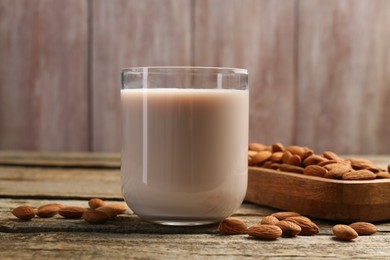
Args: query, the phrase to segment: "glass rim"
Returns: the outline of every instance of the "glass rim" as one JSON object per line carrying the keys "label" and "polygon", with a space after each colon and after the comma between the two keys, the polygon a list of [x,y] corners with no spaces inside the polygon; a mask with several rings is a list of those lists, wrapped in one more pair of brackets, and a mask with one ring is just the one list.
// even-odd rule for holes
{"label": "glass rim", "polygon": [[200,70],[200,73],[204,72],[205,73],[224,73],[239,74],[248,75],[248,69],[229,67],[216,67],[194,66],[141,66],[139,67],[131,67],[123,68],[121,69],[121,73],[141,73],[146,72],[150,73],[157,72],[158,70],[159,73],[164,72],[169,72],[169,70],[174,71],[183,71],[183,72],[187,70],[189,71],[194,70]]}

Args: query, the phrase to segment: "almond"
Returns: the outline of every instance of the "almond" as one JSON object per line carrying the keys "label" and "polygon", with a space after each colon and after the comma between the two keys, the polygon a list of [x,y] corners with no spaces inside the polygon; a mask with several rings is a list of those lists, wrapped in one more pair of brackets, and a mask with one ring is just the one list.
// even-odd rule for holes
{"label": "almond", "polygon": [[295,212],[276,212],[278,213],[274,213],[270,215],[273,216],[277,218],[279,220],[283,220],[289,217],[302,216],[299,213]]}
{"label": "almond", "polygon": [[253,236],[251,237],[262,239],[273,240],[279,238],[282,234],[282,230],[278,226],[272,225],[257,225],[250,227],[248,230],[248,235]]}
{"label": "almond", "polygon": [[101,211],[107,214],[110,219],[114,219],[117,215],[117,211],[113,208],[108,206],[104,206],[96,208],[97,211]]}
{"label": "almond", "polygon": [[327,159],[321,156],[314,154],[312,155],[311,155],[304,159],[302,163],[304,167],[311,165],[315,165],[321,162],[326,161],[327,161]]}
{"label": "almond", "polygon": [[256,151],[260,152],[258,151],[262,151],[266,149],[267,147],[266,145],[258,143],[250,143],[248,146],[248,150]]}
{"label": "almond", "polygon": [[304,175],[316,176],[323,177],[328,173],[328,170],[323,167],[316,165],[310,165],[306,167],[303,172]]}
{"label": "almond", "polygon": [[283,152],[282,159],[282,163],[286,163],[290,156],[291,158],[292,154],[292,153],[286,150]]}
{"label": "almond", "polygon": [[371,180],[376,178],[376,174],[368,170],[362,169],[363,170],[351,171],[344,174],[343,173],[342,179],[345,180]]}
{"label": "almond", "polygon": [[390,163],[387,167],[388,172],[390,172]]}
{"label": "almond", "polygon": [[128,209],[128,208],[125,204],[121,203],[110,203],[105,205],[108,207],[110,207],[114,209],[118,215],[121,214],[125,213]]}
{"label": "almond", "polygon": [[275,225],[281,228],[282,231],[284,236],[292,237],[298,235],[301,231],[302,230],[300,226],[295,223],[289,221],[284,220],[277,222]]}
{"label": "almond", "polygon": [[337,163],[339,162],[335,160],[329,160],[325,159],[325,161],[320,162],[316,165],[324,167],[325,165]]}
{"label": "almond", "polygon": [[282,161],[283,152],[274,152],[269,159],[269,160],[273,162],[278,163]]}
{"label": "almond", "polygon": [[258,166],[261,167],[266,168],[270,168],[273,163],[274,162],[268,161],[266,161],[262,163]]}
{"label": "almond", "polygon": [[243,234],[247,232],[248,229],[246,223],[241,220],[237,218],[231,217],[227,217],[229,218],[226,218],[220,223],[218,228],[219,232],[228,235]]}
{"label": "almond", "polygon": [[105,223],[108,219],[109,221],[109,216],[104,212],[93,209],[86,209],[82,216],[85,221],[92,224],[100,224]]}
{"label": "almond", "polygon": [[248,156],[252,157],[258,153],[258,151],[248,150]]}
{"label": "almond", "polygon": [[343,175],[348,172],[352,169],[350,164],[345,163],[334,163],[332,164],[328,164],[324,166],[328,171],[328,173],[323,177],[329,178],[338,179],[342,178]]}
{"label": "almond", "polygon": [[283,171],[297,173],[303,173],[303,168],[298,166],[287,164],[280,164],[279,167],[280,170]]}
{"label": "almond", "polygon": [[367,169],[371,167],[375,167],[373,163],[370,160],[362,159],[349,158],[348,160],[351,164],[352,168],[356,170],[363,169]]}
{"label": "almond", "polygon": [[284,146],[280,143],[276,143],[272,145],[272,152],[274,153],[279,152],[283,152],[285,150]]}
{"label": "almond", "polygon": [[89,207],[93,209],[104,206],[107,204],[102,200],[98,198],[93,198],[88,201]]}
{"label": "almond", "polygon": [[348,241],[354,239],[358,237],[358,233],[352,228],[351,227],[346,225],[338,224],[339,225],[335,225],[332,230],[334,235],[339,239],[341,240]]}
{"label": "almond", "polygon": [[54,216],[58,214],[59,210],[64,207],[64,205],[56,203],[51,203],[39,207],[37,212],[37,216],[41,218],[49,218]]}
{"label": "almond", "polygon": [[359,235],[371,235],[377,232],[377,229],[375,225],[371,223],[367,222],[356,222],[349,225],[349,226],[354,229],[357,233]]}
{"label": "almond", "polygon": [[58,213],[65,218],[70,219],[76,219],[81,218],[83,214],[86,210],[86,209],[82,207],[72,206],[67,206],[69,207],[64,207],[59,209]]}
{"label": "almond", "polygon": [[280,221],[274,216],[270,215],[265,217],[261,220],[261,222],[259,223],[264,224],[274,225],[278,222]]}
{"label": "almond", "polygon": [[51,207],[56,207],[61,208],[66,206],[60,203],[48,203],[50,204],[40,205],[42,206],[38,207],[38,210],[43,208],[46,207],[50,206]]}
{"label": "almond", "polygon": [[300,166],[302,161],[300,156],[298,155],[294,155],[290,156],[287,160],[286,163],[291,165]]}
{"label": "almond", "polygon": [[24,205],[17,207],[12,210],[12,214],[16,217],[22,220],[30,220],[35,216],[35,212],[33,208],[31,206],[25,205]]}
{"label": "almond", "polygon": [[292,222],[300,226],[302,230],[301,229],[300,235],[303,235],[308,236],[313,235],[319,233],[319,229],[317,225],[308,218],[303,216],[295,216],[293,217],[289,217],[284,220]]}
{"label": "almond", "polygon": [[388,172],[383,171],[376,173],[376,178],[390,178],[390,173]]}
{"label": "almond", "polygon": [[273,154],[269,151],[262,151],[258,152],[254,157],[253,155],[252,161],[254,164],[258,164],[263,162],[269,159],[272,155]]}
{"label": "almond", "polygon": [[314,154],[314,151],[308,148],[309,147],[304,147],[305,151],[304,155],[301,157],[302,161],[308,157]]}
{"label": "almond", "polygon": [[289,146],[285,149],[290,152],[294,155],[297,155],[302,158],[302,156],[303,158],[306,152],[305,148],[300,146],[292,145],[293,146]]}
{"label": "almond", "polygon": [[341,158],[336,154],[330,151],[326,151],[324,152],[323,153],[323,157],[330,160],[335,160],[337,162],[341,162],[344,160]]}

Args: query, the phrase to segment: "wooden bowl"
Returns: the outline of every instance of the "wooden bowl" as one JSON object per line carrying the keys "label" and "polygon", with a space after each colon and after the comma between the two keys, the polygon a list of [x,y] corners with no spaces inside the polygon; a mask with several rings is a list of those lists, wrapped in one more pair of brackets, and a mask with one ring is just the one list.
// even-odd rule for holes
{"label": "wooden bowl", "polygon": [[248,174],[248,188],[245,200],[246,201],[275,208],[286,211],[294,211],[306,216],[329,220],[345,222],[364,221],[374,222],[390,220],[390,179],[382,179],[355,181],[338,180],[328,179],[320,177],[310,176],[294,173],[283,172],[269,169],[254,167],[249,167]]}

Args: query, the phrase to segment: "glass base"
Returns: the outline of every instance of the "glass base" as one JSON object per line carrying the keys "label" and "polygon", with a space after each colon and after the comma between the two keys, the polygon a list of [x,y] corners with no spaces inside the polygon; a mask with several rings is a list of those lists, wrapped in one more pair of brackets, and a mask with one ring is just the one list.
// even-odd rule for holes
{"label": "glass base", "polygon": [[146,221],[156,224],[171,226],[194,226],[207,225],[217,223],[221,221],[220,217],[216,219],[194,218],[173,217],[149,217],[141,216],[139,217],[143,219]]}

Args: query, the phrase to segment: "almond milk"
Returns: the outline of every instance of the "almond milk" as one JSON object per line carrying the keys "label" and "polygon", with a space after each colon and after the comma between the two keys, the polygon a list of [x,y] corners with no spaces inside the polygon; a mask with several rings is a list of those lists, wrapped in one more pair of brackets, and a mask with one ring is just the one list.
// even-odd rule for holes
{"label": "almond milk", "polygon": [[152,222],[176,225],[193,225],[217,222],[232,214],[241,204],[245,196],[247,185],[247,161],[249,97],[248,90],[218,89],[152,89],[129,89],[121,90],[122,121],[122,158],[121,167],[122,191],[126,201],[132,210],[142,218]]}

